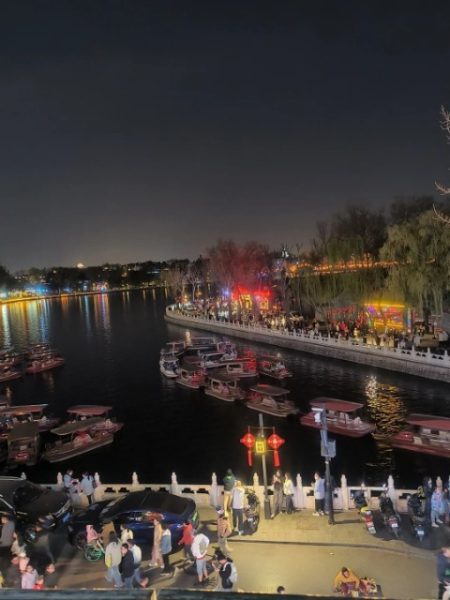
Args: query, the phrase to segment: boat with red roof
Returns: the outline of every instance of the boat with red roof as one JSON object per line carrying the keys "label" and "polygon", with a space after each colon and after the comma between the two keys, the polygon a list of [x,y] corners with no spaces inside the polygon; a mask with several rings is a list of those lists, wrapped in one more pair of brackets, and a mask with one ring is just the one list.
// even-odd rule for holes
{"label": "boat with red roof", "polygon": [[389,442],[393,447],[409,451],[450,458],[450,418],[431,415],[417,414],[411,414],[406,419],[407,427],[389,438]]}
{"label": "boat with red roof", "polygon": [[[327,427],[328,431],[338,434],[353,437],[361,437],[373,432],[376,429],[374,424],[363,421],[357,413],[364,405],[360,403],[326,397],[319,397],[309,402],[312,408],[321,409],[325,410]],[[315,419],[315,412],[313,410],[307,414],[300,417],[300,424],[318,429],[322,426]]]}
{"label": "boat with red roof", "polygon": [[123,428],[123,423],[118,422],[109,416],[110,411],[112,410],[112,406],[96,405],[78,405],[67,409],[71,423],[76,422],[82,422],[87,419],[95,417],[103,417],[103,421],[100,421],[92,427],[92,431],[97,432],[102,431],[106,431],[110,433],[115,433],[119,431]]}

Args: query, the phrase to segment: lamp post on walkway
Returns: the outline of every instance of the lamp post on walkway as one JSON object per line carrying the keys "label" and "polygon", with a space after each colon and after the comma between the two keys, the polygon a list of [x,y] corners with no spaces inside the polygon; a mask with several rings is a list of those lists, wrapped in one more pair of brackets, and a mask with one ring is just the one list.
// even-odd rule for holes
{"label": "lamp post on walkway", "polygon": [[259,413],[259,433],[256,442],[256,453],[261,455],[262,461],[263,484],[264,488],[264,515],[265,519],[271,519],[271,510],[269,497],[268,492],[268,486],[267,469],[266,460],[267,448],[267,444],[264,431],[264,424],[263,417],[262,413]]}
{"label": "lamp post on walkway", "polygon": [[326,493],[326,503],[328,506],[328,523],[331,525],[335,525],[333,503],[333,492],[331,479],[330,464],[331,459],[336,456],[336,444],[334,440],[328,440],[328,434],[325,407],[313,407],[315,422],[321,426],[320,432],[321,440],[321,456],[325,458],[325,471]]}

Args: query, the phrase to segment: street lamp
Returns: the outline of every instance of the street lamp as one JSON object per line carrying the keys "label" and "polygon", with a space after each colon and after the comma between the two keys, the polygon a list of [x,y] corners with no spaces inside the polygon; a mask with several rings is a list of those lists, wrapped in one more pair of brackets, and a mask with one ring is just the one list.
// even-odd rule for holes
{"label": "street lamp", "polygon": [[315,422],[320,425],[321,447],[321,456],[325,458],[325,470],[326,492],[326,498],[328,506],[328,523],[331,525],[335,525],[333,503],[333,492],[331,483],[330,462],[336,455],[336,444],[334,440],[328,440],[328,434],[326,416],[326,412],[324,407],[313,407],[314,417]]}

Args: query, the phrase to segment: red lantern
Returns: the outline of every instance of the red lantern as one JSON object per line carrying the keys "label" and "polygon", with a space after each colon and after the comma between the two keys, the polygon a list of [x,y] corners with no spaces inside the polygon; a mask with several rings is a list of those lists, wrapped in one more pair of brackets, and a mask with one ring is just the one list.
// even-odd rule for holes
{"label": "red lantern", "polygon": [[240,439],[240,443],[241,443],[247,448],[247,452],[248,464],[251,468],[252,464],[252,448],[254,447],[255,443],[256,440],[254,435],[249,432],[248,432]]}
{"label": "red lantern", "polygon": [[279,453],[278,450],[286,441],[275,433],[274,433],[266,440],[269,446],[274,452],[274,467],[279,467],[280,465]]}

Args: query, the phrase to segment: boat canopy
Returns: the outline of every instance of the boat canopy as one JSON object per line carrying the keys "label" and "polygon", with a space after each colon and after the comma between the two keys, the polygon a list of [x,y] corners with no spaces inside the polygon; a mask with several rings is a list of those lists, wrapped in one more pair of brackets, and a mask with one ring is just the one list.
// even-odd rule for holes
{"label": "boat canopy", "polygon": [[310,403],[311,407],[323,408],[327,410],[338,412],[351,413],[356,411],[364,406],[363,404],[349,401],[326,397],[320,397],[313,399]]}
{"label": "boat canopy", "polygon": [[100,417],[92,417],[87,419],[78,421],[73,423],[67,423],[59,427],[52,429],[51,432],[57,435],[63,436],[73,434],[79,432],[85,431],[91,429],[99,424],[104,423],[104,419]]}
{"label": "boat canopy", "polygon": [[183,363],[180,370],[185,371],[191,373],[196,373],[202,370],[202,367],[200,359],[199,361],[192,363]]}
{"label": "boat canopy", "polygon": [[26,439],[33,439],[39,436],[39,429],[37,424],[32,422],[28,423],[23,423],[15,425],[13,429],[9,432],[8,437],[8,443]]}
{"label": "boat canopy", "polygon": [[226,373],[218,372],[219,373],[214,373],[209,375],[208,378],[212,381],[217,381],[221,383],[235,383],[239,381],[240,380],[232,375]]}
{"label": "boat canopy", "polygon": [[67,409],[67,413],[79,416],[84,416],[88,417],[89,416],[94,417],[103,415],[109,412],[112,408],[111,406],[93,405],[78,405]]}
{"label": "boat canopy", "polygon": [[446,431],[450,431],[450,418],[435,416],[431,415],[417,414],[412,414],[407,417],[406,422],[411,425],[423,427],[436,430]]}
{"label": "boat canopy", "polygon": [[261,384],[250,387],[250,391],[260,394],[262,394],[274,397],[280,397],[286,395],[290,393],[290,391],[283,388],[269,385],[265,384]]}
{"label": "boat canopy", "polygon": [[33,414],[41,414],[49,404],[40,404],[38,405],[32,405],[10,406],[0,408],[0,416],[12,416],[17,415],[17,416]]}

